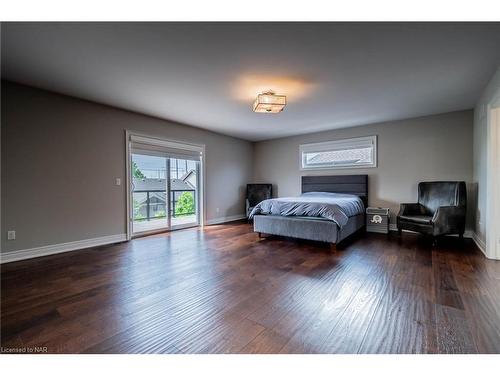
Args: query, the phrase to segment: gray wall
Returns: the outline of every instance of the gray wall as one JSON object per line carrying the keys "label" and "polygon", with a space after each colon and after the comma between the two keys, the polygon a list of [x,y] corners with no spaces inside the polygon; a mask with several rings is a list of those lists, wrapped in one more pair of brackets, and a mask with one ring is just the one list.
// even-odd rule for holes
{"label": "gray wall", "polygon": [[[473,111],[464,111],[401,121],[382,123],[253,143],[203,130],[11,83],[2,83],[2,243],[2,252],[56,244],[124,233],[126,221],[125,164],[125,129],[182,141],[207,144],[207,220],[243,214],[245,183],[250,182],[273,182],[277,196],[296,195],[300,193],[300,176],[304,174],[351,174],[366,173],[370,175],[370,205],[391,207],[393,214],[397,213],[399,202],[415,201],[417,182],[425,180],[464,180],[469,183],[470,199],[469,228],[474,228],[472,215],[476,209],[476,183],[480,180],[475,173],[473,180],[472,153]],[[378,135],[378,168],[305,172],[299,170],[298,144],[369,135]],[[482,150],[477,132],[481,128],[475,127],[475,143],[474,164],[481,165]],[[6,230],[16,230],[17,240],[6,241]],[[124,182],[121,186],[114,186],[115,177],[121,177]],[[479,206],[484,205],[484,197],[479,188]]]}
{"label": "gray wall", "polygon": [[[473,114],[470,110],[432,116],[322,132],[259,142],[255,146],[254,181],[273,183],[277,196],[292,196],[300,193],[300,175],[352,174],[369,174],[369,205],[390,207],[393,217],[397,214],[400,202],[415,202],[417,194],[417,185],[419,181],[445,180],[465,180],[471,187],[472,175],[472,129]],[[318,142],[369,135],[378,135],[378,168],[313,171],[300,171],[299,144]],[[468,214],[468,229],[472,227],[472,210]],[[470,208],[474,206],[472,191],[469,203]]]}
{"label": "gray wall", "polygon": [[477,204],[475,218],[475,232],[478,238],[479,242],[482,242],[483,248],[486,241],[486,217],[487,195],[487,106],[495,101],[500,101],[500,67],[496,72],[483,92],[474,110],[473,143],[473,182],[478,185]]}
{"label": "gray wall", "polygon": [[[2,214],[1,250],[5,252],[125,233],[126,227],[125,144],[125,129],[141,132],[170,139],[206,144],[206,196],[208,220],[244,213],[244,188],[252,176],[253,145],[249,142],[203,130],[154,118],[11,83],[2,82]],[[16,230],[17,240],[6,241],[6,230]],[[122,177],[122,186],[114,186],[115,177]]]}

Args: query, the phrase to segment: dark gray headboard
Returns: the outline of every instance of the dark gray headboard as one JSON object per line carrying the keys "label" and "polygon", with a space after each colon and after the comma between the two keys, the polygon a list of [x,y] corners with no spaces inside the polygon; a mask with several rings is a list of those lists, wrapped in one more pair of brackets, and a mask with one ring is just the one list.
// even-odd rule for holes
{"label": "dark gray headboard", "polygon": [[368,175],[336,175],[334,176],[302,176],[302,193],[311,192],[324,192],[341,193],[357,195],[362,199],[366,207],[368,203]]}

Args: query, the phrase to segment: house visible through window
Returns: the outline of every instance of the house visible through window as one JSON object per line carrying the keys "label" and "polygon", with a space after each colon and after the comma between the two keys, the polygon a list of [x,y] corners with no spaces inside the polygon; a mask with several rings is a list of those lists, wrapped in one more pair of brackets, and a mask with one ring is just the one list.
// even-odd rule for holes
{"label": "house visible through window", "polygon": [[301,169],[330,169],[372,167],[377,167],[377,136],[370,136],[364,137],[347,139],[325,142],[310,144],[304,144],[299,146],[301,157]]}

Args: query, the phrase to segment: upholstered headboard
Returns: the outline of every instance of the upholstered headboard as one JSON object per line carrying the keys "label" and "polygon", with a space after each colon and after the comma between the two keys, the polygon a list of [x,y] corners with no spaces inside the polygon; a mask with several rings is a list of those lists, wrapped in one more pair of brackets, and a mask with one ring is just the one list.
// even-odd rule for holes
{"label": "upholstered headboard", "polygon": [[368,175],[336,175],[334,176],[302,176],[302,193],[311,192],[325,192],[340,193],[358,195],[363,201],[366,208],[368,204]]}

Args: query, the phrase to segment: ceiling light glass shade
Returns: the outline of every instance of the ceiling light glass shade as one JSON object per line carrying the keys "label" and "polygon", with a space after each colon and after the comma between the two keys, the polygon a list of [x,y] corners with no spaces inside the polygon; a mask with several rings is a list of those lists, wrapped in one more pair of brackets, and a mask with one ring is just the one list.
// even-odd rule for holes
{"label": "ceiling light glass shade", "polygon": [[259,94],[254,102],[253,107],[253,111],[259,113],[278,113],[282,111],[286,104],[286,96],[282,95],[277,95],[272,92],[267,92],[265,93]]}

